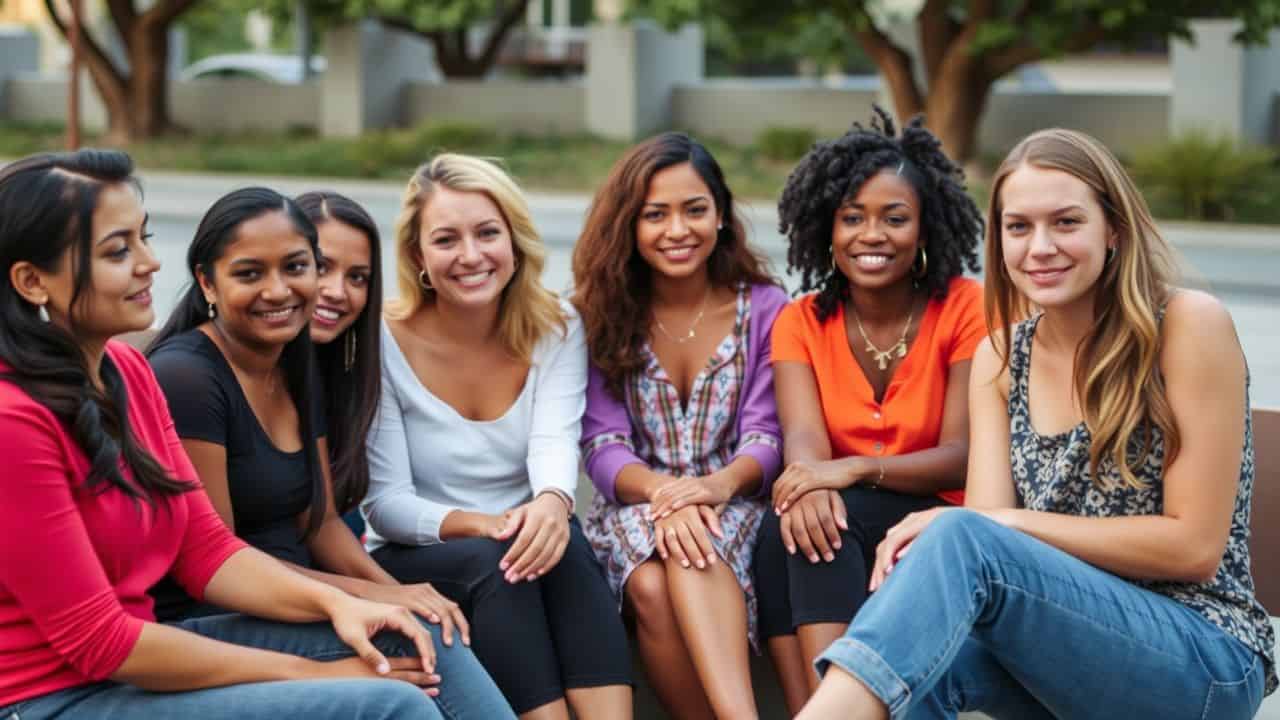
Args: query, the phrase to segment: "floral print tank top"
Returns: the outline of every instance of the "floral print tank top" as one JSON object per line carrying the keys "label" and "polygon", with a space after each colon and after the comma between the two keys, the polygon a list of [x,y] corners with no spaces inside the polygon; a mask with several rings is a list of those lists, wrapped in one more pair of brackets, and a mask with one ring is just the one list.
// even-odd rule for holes
{"label": "floral print tank top", "polygon": [[[1015,325],[1009,360],[1010,386],[1008,401],[1011,465],[1019,504],[1030,510],[1095,517],[1154,515],[1163,513],[1163,469],[1165,449],[1161,431],[1151,426],[1151,448],[1135,474],[1143,486],[1136,489],[1123,484],[1115,464],[1107,458],[1098,466],[1109,487],[1098,487],[1089,467],[1090,432],[1084,423],[1057,435],[1040,435],[1031,425],[1028,390],[1032,341],[1040,315]],[[1267,694],[1277,688],[1274,655],[1275,637],[1268,613],[1256,599],[1250,568],[1249,532],[1251,499],[1254,479],[1254,453],[1246,379],[1246,422],[1237,494],[1227,547],[1214,579],[1206,583],[1130,581],[1186,605],[1263,657],[1267,670]],[[1134,433],[1128,450],[1133,455],[1142,452],[1142,433]]]}

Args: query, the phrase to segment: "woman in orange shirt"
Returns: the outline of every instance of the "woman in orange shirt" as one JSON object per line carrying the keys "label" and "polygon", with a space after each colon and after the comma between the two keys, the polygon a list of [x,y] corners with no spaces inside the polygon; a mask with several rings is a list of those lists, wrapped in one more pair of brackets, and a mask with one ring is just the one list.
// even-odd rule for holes
{"label": "woman in orange shirt", "polygon": [[962,503],[968,442],[967,393],[970,360],[985,331],[980,284],[960,275],[977,269],[981,213],[963,189],[961,171],[941,151],[939,142],[916,118],[897,136],[892,121],[878,107],[870,128],[857,124],[840,139],[816,145],[791,173],[779,203],[780,221],[789,241],[788,264],[802,276],[802,291],[815,291],[782,310],[773,328],[772,357],[786,468],[772,489],[773,509],[761,527],[755,565],[759,593],[760,629],[778,670],[789,708],[796,713],[818,683],[811,661],[842,633],[865,599],[875,550],[887,530],[908,514],[946,503]]}

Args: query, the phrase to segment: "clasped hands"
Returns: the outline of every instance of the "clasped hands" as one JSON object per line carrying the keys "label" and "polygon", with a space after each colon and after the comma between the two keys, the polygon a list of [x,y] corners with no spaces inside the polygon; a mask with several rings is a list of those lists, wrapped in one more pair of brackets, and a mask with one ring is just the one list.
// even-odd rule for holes
{"label": "clasped hands", "polygon": [[704,569],[716,563],[719,559],[708,534],[723,539],[724,534],[719,517],[734,494],[728,480],[714,474],[701,477],[672,477],[665,482],[656,484],[650,491],[648,516],[653,525],[655,548],[662,559],[667,560],[673,557],[685,568],[695,567]]}
{"label": "clasped hands", "polygon": [[569,521],[570,501],[558,491],[543,491],[526,503],[500,514],[494,514],[458,511],[457,537],[480,537],[503,542],[515,537],[510,547],[498,564],[507,582],[533,581],[551,571],[563,557],[570,538]]}

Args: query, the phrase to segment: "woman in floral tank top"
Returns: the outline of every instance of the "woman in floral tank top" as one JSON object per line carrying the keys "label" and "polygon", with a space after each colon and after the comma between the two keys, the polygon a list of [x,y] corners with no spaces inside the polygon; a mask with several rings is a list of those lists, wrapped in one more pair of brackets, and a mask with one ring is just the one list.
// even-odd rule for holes
{"label": "woman in floral tank top", "polygon": [[1264,695],[1275,690],[1274,638],[1267,612],[1255,599],[1248,545],[1253,464],[1246,364],[1231,318],[1221,303],[1206,294],[1174,288],[1171,255],[1134,184],[1110,152],[1090,137],[1064,129],[1033,133],[1012,150],[994,177],[988,228],[986,307],[992,338],[975,355],[970,393],[971,439],[965,509],[934,510],[907,517],[880,545],[871,585],[878,590],[842,637],[818,661],[826,678],[800,718],[941,718],[976,709],[996,718],[1253,718]]}

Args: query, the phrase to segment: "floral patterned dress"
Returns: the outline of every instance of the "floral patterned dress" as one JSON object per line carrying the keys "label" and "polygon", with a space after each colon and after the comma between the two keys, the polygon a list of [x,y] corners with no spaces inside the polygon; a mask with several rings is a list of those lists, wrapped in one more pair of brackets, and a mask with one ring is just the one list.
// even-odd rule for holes
{"label": "floral patterned dress", "polygon": [[[682,407],[678,391],[647,344],[643,349],[648,365],[628,379],[625,388],[625,402],[632,429],[630,437],[606,434],[595,437],[587,450],[607,443],[624,442],[656,472],[679,476],[702,476],[721,469],[731,462],[736,448],[754,441],[779,447],[778,438],[762,434],[758,437],[738,437],[737,410],[745,373],[750,311],[749,289],[739,291],[734,329],[717,347],[709,361],[693,382],[687,407]],[[620,505],[597,493],[586,518],[585,533],[605,570],[610,586],[621,603],[622,590],[631,572],[655,554],[653,524],[647,519],[648,503]],[[720,515],[725,538],[709,537],[717,553],[733,571],[745,594],[751,643],[756,644],[757,624],[756,592],[750,569],[758,529],[766,507],[763,500],[735,497]]]}

